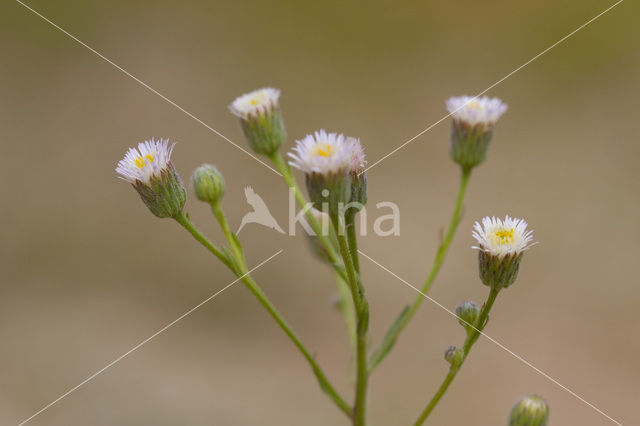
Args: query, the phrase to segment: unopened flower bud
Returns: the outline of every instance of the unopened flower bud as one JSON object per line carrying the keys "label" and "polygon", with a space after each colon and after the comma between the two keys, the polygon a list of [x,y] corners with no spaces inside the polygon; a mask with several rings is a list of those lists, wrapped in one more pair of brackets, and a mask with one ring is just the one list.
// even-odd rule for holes
{"label": "unopened flower bud", "polygon": [[464,356],[462,349],[458,348],[455,346],[450,346],[445,352],[444,356],[446,361],[454,368],[459,366],[463,360]]}
{"label": "unopened flower bud", "polygon": [[507,106],[498,98],[461,96],[451,98],[445,103],[453,119],[450,152],[452,159],[464,169],[471,169],[484,161],[492,136],[493,127],[502,114],[507,110]]}
{"label": "unopened flower bud", "polygon": [[459,318],[459,322],[467,331],[472,330],[475,325],[477,319],[479,315],[480,309],[475,302],[471,301],[466,301],[459,304],[456,308],[455,313]]}
{"label": "unopened flower bud", "polygon": [[367,178],[365,170],[366,163],[364,151],[359,139],[350,137],[347,137],[346,142],[350,150],[349,175],[351,182],[351,190],[350,207],[360,211],[363,206],[367,203]]}
{"label": "unopened flower bud", "polygon": [[263,88],[241,96],[234,100],[230,107],[231,112],[239,118],[244,133],[250,146],[254,152],[268,156],[276,153],[286,137],[286,132],[280,111],[278,102],[280,94],[279,90],[272,88]]}
{"label": "unopened flower bud", "polygon": [[514,406],[511,411],[509,419],[508,426],[546,426],[549,418],[549,408],[546,402],[539,396],[527,396],[520,399]]}
{"label": "unopened flower bud", "polygon": [[192,186],[196,196],[200,200],[209,203],[216,203],[220,201],[225,191],[225,184],[224,179],[216,167],[208,164],[203,164],[195,170],[192,176]]}
{"label": "unopened flower bud", "polygon": [[186,200],[186,192],[182,181],[170,160],[171,153],[175,144],[168,146],[169,139],[152,140],[139,143],[137,148],[130,148],[123,159],[117,164],[116,171],[122,179],[132,184],[145,204],[153,214],[160,218],[169,217],[176,217],[182,213]]}
{"label": "unopened flower bud", "polygon": [[505,288],[511,285],[517,277],[520,262],[525,251],[535,244],[532,240],[532,230],[527,230],[527,223],[522,219],[511,218],[507,215],[504,220],[493,217],[486,217],[482,220],[482,224],[475,222],[473,236],[478,242],[478,246],[472,247],[479,250],[479,272],[482,282],[486,285],[493,288]]}

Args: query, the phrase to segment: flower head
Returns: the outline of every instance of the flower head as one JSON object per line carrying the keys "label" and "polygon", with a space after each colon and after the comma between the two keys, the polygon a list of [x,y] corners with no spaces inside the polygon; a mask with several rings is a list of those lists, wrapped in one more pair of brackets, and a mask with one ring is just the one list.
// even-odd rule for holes
{"label": "flower head", "polygon": [[524,220],[511,218],[507,215],[504,220],[493,217],[485,217],[480,225],[477,221],[474,226],[473,236],[478,242],[478,246],[472,247],[479,250],[479,275],[484,284],[493,288],[505,288],[511,285],[517,278],[520,262],[525,251],[533,245],[533,230],[527,230],[527,224]]}
{"label": "flower head", "polygon": [[169,145],[169,139],[161,139],[155,140],[153,138],[149,141],[140,142],[137,148],[130,148],[123,159],[119,162],[116,168],[116,172],[120,175],[119,177],[134,185],[138,181],[144,184],[149,184],[153,177],[159,178],[163,171],[169,167],[171,154],[175,143]]}
{"label": "flower head", "polygon": [[470,127],[474,127],[480,125],[487,128],[491,128],[506,111],[508,107],[497,97],[491,98],[487,96],[479,97],[462,96],[458,97],[451,97],[446,102],[447,109],[451,114],[454,120],[462,122]]}
{"label": "flower head", "polygon": [[181,179],[171,162],[170,158],[174,145],[169,146],[169,139],[150,140],[139,143],[137,148],[130,148],[116,167],[116,171],[122,179],[132,184],[149,210],[158,217],[176,217],[181,214],[186,200],[186,192]]}
{"label": "flower head", "polygon": [[482,225],[476,221],[474,226],[473,237],[477,240],[479,245],[472,247],[499,257],[503,257],[507,255],[518,255],[532,246],[533,230],[527,230],[527,222],[522,219],[515,219],[507,215],[504,220],[494,217],[486,217],[482,219]]}
{"label": "flower head", "polygon": [[229,107],[232,113],[238,117],[245,120],[249,119],[249,117],[264,114],[273,109],[278,107],[278,102],[280,94],[280,90],[273,88],[263,88],[243,95],[235,99]]}
{"label": "flower head", "polygon": [[449,98],[446,102],[447,108],[453,118],[452,127],[450,153],[452,159],[462,167],[464,171],[469,171],[474,167],[480,164],[485,160],[492,135],[493,127],[502,114],[506,111],[507,107],[499,98],[461,96]]}
{"label": "flower head", "polygon": [[260,154],[269,156],[275,154],[283,142],[286,138],[286,132],[280,111],[278,102],[280,94],[279,90],[272,88],[262,88],[241,96],[234,100],[229,107],[230,111],[240,119],[240,123],[246,138],[253,151]]}
{"label": "flower head", "polygon": [[[356,155],[354,160],[354,147],[357,145],[362,150],[358,140],[353,138],[345,138],[344,134],[331,133],[327,133],[323,130],[319,130],[312,135],[307,135],[301,140],[297,141],[292,153],[287,154],[291,157],[289,164],[308,174],[314,173],[323,175],[336,174],[341,174],[350,170],[352,163],[360,161]],[[362,153],[362,161],[365,159]]]}
{"label": "flower head", "polygon": [[321,206],[327,203],[329,209],[328,213],[334,221],[345,213],[343,207],[351,201],[352,190],[351,165],[354,160],[354,149],[361,147],[357,139],[347,138],[342,134],[330,133],[320,130],[297,141],[293,151],[288,154],[291,159],[288,164],[299,169],[305,173],[306,186],[311,200],[317,209],[324,210]]}

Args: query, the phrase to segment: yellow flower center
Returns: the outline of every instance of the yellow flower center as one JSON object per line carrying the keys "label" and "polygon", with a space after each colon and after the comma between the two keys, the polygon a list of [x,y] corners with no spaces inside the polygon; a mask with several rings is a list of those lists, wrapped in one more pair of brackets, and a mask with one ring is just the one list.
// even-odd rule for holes
{"label": "yellow flower center", "polygon": [[333,151],[331,144],[325,143],[321,144],[318,144],[317,150],[317,154],[324,157],[328,157],[328,156],[332,155]]}
{"label": "yellow flower center", "polygon": [[508,244],[514,243],[513,242],[514,231],[513,228],[509,229],[510,230],[505,229],[499,230],[495,232],[495,236],[499,245]]}
{"label": "yellow flower center", "polygon": [[472,101],[468,103],[468,108],[471,109],[475,109],[479,108],[479,105],[477,101]]}
{"label": "yellow flower center", "polygon": [[141,169],[146,166],[145,158],[147,159],[149,163],[153,162],[154,161],[154,157],[150,154],[148,154],[143,157],[143,156],[140,157],[135,160],[135,164]]}

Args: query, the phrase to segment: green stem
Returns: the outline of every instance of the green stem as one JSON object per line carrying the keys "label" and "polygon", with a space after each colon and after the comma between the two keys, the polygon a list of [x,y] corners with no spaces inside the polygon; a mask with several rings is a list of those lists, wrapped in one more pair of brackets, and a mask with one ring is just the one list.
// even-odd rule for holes
{"label": "green stem", "polygon": [[[353,301],[351,296],[349,284],[340,276],[336,272],[335,277],[340,299],[340,309],[343,315],[346,326],[350,344],[354,354],[356,353],[357,339],[356,315]],[[355,362],[355,356],[353,360]]]}
{"label": "green stem", "polygon": [[350,253],[355,270],[360,275],[360,267],[359,262],[357,240],[355,224],[355,218],[357,213],[354,209],[349,209],[345,214],[346,229]]}
{"label": "green stem", "polygon": [[[321,388],[348,417],[352,419],[352,413],[351,408],[338,393],[329,381],[321,368],[308,350],[303,344],[295,333],[274,305],[270,301],[258,285],[248,273],[241,247],[237,244],[237,240],[233,237],[226,223],[226,219],[221,209],[217,208],[220,218],[216,215],[223,229],[236,258],[237,265],[230,265],[220,250],[203,235],[191,222],[188,217],[183,213],[174,219],[192,234],[196,240],[202,244],[231,269],[236,272],[238,277],[263,306],[299,350],[310,365],[318,381]],[[238,249],[238,255],[235,254]],[[233,246],[237,246],[235,250]]]}
{"label": "green stem", "polygon": [[435,394],[432,398],[427,406],[415,423],[415,426],[419,426],[423,424],[445,393],[461,368],[469,353],[473,345],[478,339],[486,325],[488,315],[495,301],[500,290],[492,288],[489,295],[471,332],[468,334],[462,349],[463,357],[459,362],[451,366],[449,371],[446,377]]}
{"label": "green stem", "polygon": [[218,221],[235,258],[243,274],[247,272],[246,260],[241,246],[235,234],[231,231],[224,213],[221,206],[220,202],[211,203],[211,208],[214,215]]}
{"label": "green stem", "polygon": [[[336,272],[346,281],[348,280],[345,271],[342,267],[339,256],[336,249],[327,236],[323,233],[321,225],[315,217],[309,208],[305,214],[308,221],[311,227],[315,233],[318,240],[326,252],[329,259],[329,262]],[[308,204],[307,200],[297,184],[290,168],[280,154],[277,152],[269,157],[276,168],[282,175],[289,188],[293,189],[295,198],[300,207],[304,209]]]}
{"label": "green stem", "polygon": [[374,370],[386,356],[390,352],[391,348],[395,343],[400,333],[402,332],[425,299],[424,295],[428,293],[444,261],[446,254],[460,222],[462,218],[461,214],[463,202],[471,172],[471,169],[463,169],[456,202],[450,222],[445,236],[438,249],[432,266],[419,295],[416,298],[408,311],[404,310],[393,323],[386,335],[380,347],[375,350],[370,361],[370,371]]}
{"label": "green stem", "polygon": [[191,222],[188,216],[183,212],[173,218],[182,226],[199,242],[213,254],[230,269],[235,272],[235,265],[231,263],[227,257],[225,257],[221,250],[216,246],[206,237],[195,228]]}
{"label": "green stem", "polygon": [[332,217],[332,221],[336,232],[340,251],[347,272],[348,280],[355,308],[357,319],[356,360],[357,377],[356,378],[356,390],[353,422],[354,426],[364,426],[366,419],[366,400],[368,376],[367,352],[367,341],[368,319],[369,314],[367,301],[362,286],[356,273],[346,237],[340,231],[340,224],[338,218]]}
{"label": "green stem", "polygon": [[452,367],[440,387],[418,419],[415,423],[415,426],[422,425],[426,419],[430,414],[446,391],[456,375],[458,370]]}

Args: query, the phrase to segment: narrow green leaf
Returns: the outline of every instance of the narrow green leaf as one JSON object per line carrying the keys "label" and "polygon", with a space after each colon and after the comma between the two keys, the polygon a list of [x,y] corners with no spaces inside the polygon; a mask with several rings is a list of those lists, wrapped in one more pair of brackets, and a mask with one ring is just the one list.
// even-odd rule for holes
{"label": "narrow green leaf", "polygon": [[373,371],[386,356],[393,347],[397,339],[397,331],[400,326],[409,312],[410,307],[406,305],[387,332],[379,346],[369,359],[369,372]]}

